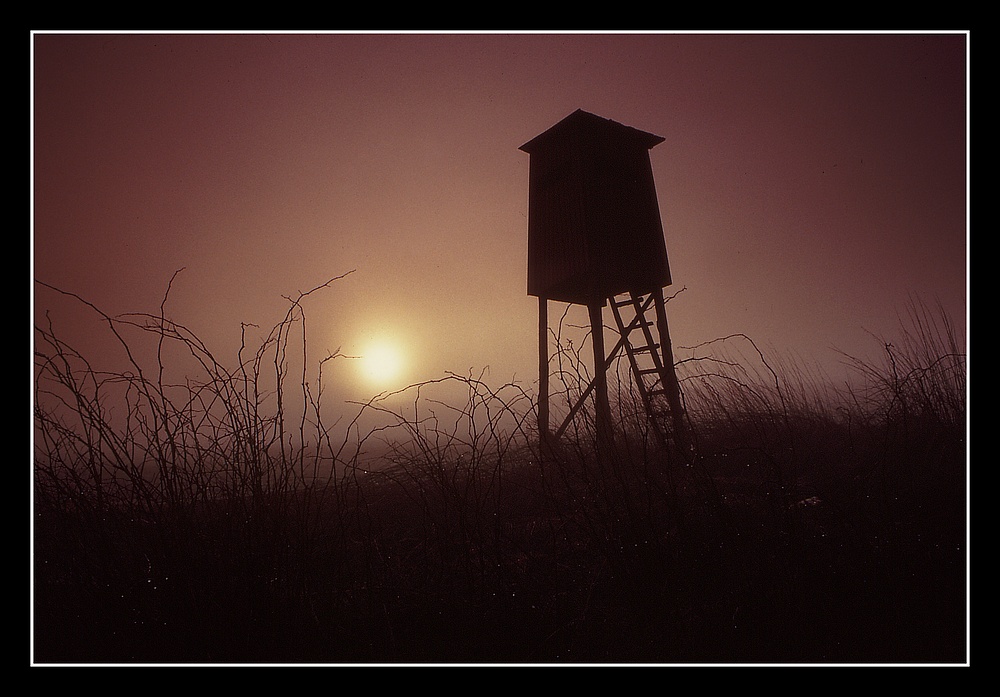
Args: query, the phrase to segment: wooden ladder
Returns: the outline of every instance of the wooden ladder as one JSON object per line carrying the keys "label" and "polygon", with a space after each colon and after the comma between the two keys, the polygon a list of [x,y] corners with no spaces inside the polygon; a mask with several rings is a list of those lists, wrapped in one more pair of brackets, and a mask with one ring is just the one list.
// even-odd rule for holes
{"label": "wooden ladder", "polygon": [[639,294],[632,292],[623,299],[619,296],[610,297],[609,302],[621,339],[619,343],[626,353],[638,392],[651,426],[662,445],[666,446],[671,435],[679,448],[683,446],[681,428],[680,402],[668,334],[664,339],[665,317],[660,318],[664,325],[658,328],[656,322],[647,318],[646,314],[656,299],[656,293]]}

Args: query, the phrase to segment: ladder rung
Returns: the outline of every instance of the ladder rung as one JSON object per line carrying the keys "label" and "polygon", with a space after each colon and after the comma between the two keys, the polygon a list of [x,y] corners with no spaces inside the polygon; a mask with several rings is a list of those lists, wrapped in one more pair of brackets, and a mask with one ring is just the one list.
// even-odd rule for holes
{"label": "ladder rung", "polygon": [[659,348],[659,345],[654,343],[655,344],[637,347],[633,347],[632,351],[636,353],[650,352],[654,351]]}
{"label": "ladder rung", "polygon": [[639,374],[644,375],[652,374],[661,372],[661,368],[648,368],[646,369],[639,369]]}
{"label": "ladder rung", "polygon": [[630,323],[623,328],[630,332],[639,329],[643,327],[652,327],[653,323],[645,319],[644,321],[636,323]]}

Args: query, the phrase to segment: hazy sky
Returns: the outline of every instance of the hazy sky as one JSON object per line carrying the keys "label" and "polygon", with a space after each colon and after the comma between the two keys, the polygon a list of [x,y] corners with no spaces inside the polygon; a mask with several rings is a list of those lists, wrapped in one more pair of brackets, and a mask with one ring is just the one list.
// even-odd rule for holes
{"label": "hazy sky", "polygon": [[[964,330],[967,298],[967,34],[376,34],[35,34],[33,38],[33,272],[36,279],[79,294],[108,313],[157,311],[172,274],[183,267],[170,292],[166,314],[199,334],[223,361],[235,362],[242,321],[269,328],[282,319],[290,297],[353,269],[353,273],[307,301],[310,351],[360,354],[378,336],[400,348],[406,363],[401,379],[414,381],[489,367],[493,381],[519,380],[531,390],[536,379],[536,300],[526,295],[528,156],[517,148],[578,108],[666,138],[650,152],[673,279],[668,315],[678,358],[684,346],[743,332],[764,347],[836,369],[837,349],[857,356],[874,348],[868,332],[891,333],[911,294],[944,305]],[[35,317],[47,308],[64,331],[94,340],[81,314],[35,287]],[[346,360],[328,373],[342,399],[358,399],[378,391]]]}

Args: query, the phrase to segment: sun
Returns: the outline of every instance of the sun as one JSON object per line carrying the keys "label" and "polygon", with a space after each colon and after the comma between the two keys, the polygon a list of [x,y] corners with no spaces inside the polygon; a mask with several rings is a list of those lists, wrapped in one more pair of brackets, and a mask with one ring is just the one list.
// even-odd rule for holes
{"label": "sun", "polygon": [[403,352],[397,345],[385,340],[377,340],[370,343],[361,354],[360,367],[362,375],[369,384],[380,387],[387,387],[397,382],[403,374],[405,363]]}

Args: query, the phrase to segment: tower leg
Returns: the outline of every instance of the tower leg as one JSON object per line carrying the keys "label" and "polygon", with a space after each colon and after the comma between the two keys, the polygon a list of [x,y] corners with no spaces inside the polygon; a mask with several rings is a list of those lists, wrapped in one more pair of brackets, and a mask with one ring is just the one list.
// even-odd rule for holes
{"label": "tower leg", "polygon": [[654,299],[658,333],[660,338],[664,388],[670,409],[675,439],[682,456],[686,458],[688,451],[688,440],[685,426],[679,387],[674,368],[674,360],[667,322],[664,299],[662,289],[654,291]]}
{"label": "tower leg", "polygon": [[595,410],[596,432],[598,448],[602,449],[611,444],[611,425],[612,421],[609,401],[606,370],[602,305],[594,303],[588,306],[590,318],[592,339],[594,354],[595,386]]}
{"label": "tower leg", "polygon": [[538,347],[539,371],[538,406],[538,424],[540,440],[543,444],[549,441],[549,396],[548,382],[549,378],[548,347],[547,298],[538,297],[538,328],[539,332]]}

